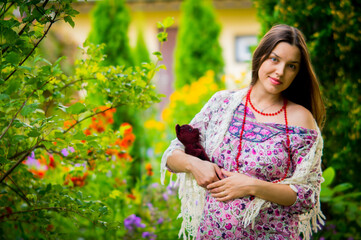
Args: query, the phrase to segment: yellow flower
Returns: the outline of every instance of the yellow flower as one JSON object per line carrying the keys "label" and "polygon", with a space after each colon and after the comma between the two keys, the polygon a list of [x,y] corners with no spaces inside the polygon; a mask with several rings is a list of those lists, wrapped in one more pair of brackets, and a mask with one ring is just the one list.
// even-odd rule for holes
{"label": "yellow flower", "polygon": [[118,190],[113,190],[109,196],[110,197],[114,199],[116,199],[116,198],[121,196],[123,194]]}
{"label": "yellow flower", "polygon": [[154,129],[158,131],[164,131],[165,127],[163,123],[155,120],[150,120],[146,121],[144,125],[146,127],[144,128],[150,129]]}

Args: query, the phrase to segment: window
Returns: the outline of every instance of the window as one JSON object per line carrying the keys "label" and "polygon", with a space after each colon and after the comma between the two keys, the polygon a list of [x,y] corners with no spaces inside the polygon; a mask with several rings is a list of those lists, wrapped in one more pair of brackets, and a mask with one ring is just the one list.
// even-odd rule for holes
{"label": "window", "polygon": [[235,52],[236,62],[246,62],[251,60],[252,56],[251,47],[255,46],[257,43],[257,37],[255,36],[237,36],[235,40]]}

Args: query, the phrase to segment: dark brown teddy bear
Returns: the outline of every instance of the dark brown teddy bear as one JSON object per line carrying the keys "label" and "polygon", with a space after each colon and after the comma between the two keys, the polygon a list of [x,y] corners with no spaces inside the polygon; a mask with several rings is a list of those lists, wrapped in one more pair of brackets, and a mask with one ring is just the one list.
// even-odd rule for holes
{"label": "dark brown teddy bear", "polygon": [[179,141],[182,142],[185,147],[185,153],[192,155],[201,159],[204,160],[210,161],[204,149],[200,143],[200,138],[199,131],[198,129],[186,124],[181,126],[178,123],[176,126],[176,134]]}

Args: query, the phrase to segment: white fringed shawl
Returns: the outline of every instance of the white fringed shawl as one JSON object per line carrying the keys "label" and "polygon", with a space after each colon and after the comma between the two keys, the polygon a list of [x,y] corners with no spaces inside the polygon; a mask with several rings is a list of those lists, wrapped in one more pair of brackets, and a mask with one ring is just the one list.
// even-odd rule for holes
{"label": "white fringed shawl", "polygon": [[[195,127],[199,128],[201,133],[201,143],[207,152],[208,156],[212,156],[215,150],[222,142],[231,121],[234,112],[241,102],[247,93],[248,88],[236,92],[222,91],[215,94],[212,98],[194,118],[190,124]],[[179,197],[181,201],[181,211],[178,217],[182,217],[183,220],[179,234],[180,238],[183,234],[183,239],[195,238],[202,218],[206,192],[205,189],[199,186],[191,173],[177,173],[177,180],[179,187]],[[298,164],[292,177],[285,179],[278,184],[289,184],[292,189],[297,193],[297,189],[293,185],[301,185],[319,181],[320,175],[322,171],[320,166],[323,146],[323,140],[319,129],[317,127],[317,138],[315,142],[308,153],[300,164]],[[303,233],[304,239],[310,239],[313,230],[315,233],[324,223],[325,216],[321,212],[319,199],[320,185],[317,185],[313,194],[312,199],[315,204],[313,208],[307,213],[299,215],[299,234]],[[255,198],[241,216],[237,216],[245,227],[254,222],[261,209],[269,207],[271,203],[259,198]],[[172,154],[173,150],[178,149],[184,150],[184,146],[175,138],[163,155],[161,163],[161,180],[164,185],[167,158]],[[311,169],[317,169],[317,172],[311,172]],[[315,191],[318,193],[316,197]]]}

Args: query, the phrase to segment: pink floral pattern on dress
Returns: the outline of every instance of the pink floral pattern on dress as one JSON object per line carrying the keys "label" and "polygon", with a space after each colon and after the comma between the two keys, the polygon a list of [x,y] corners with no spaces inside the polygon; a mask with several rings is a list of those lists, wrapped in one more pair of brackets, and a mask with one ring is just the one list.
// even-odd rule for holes
{"label": "pink floral pattern on dress", "polygon": [[[311,200],[314,193],[311,186],[301,186],[295,185],[297,191],[297,201],[291,206],[287,207],[272,203],[270,207],[261,210],[259,215],[256,219],[254,229],[250,226],[244,228],[237,216],[246,209],[248,204],[252,201],[252,197],[246,197],[226,202],[217,202],[208,192],[206,196],[206,203],[204,208],[203,219],[198,230],[197,239],[276,239],[298,239],[298,215],[307,211],[316,204]],[[240,172],[259,179],[267,181],[273,181],[282,178],[285,173],[288,159],[288,152],[286,148],[286,136],[285,125],[281,124],[267,123],[258,123],[255,118],[251,110],[247,109],[247,116],[242,143],[243,148],[239,165]],[[239,144],[239,136],[242,125],[245,106],[241,103],[235,112],[230,125],[222,143],[212,156],[212,161],[228,171],[235,171],[236,163],[237,148]],[[298,127],[289,126],[289,131],[291,143],[291,164],[288,176],[292,176],[296,167],[305,157],[314,143],[317,137],[317,131]]]}

